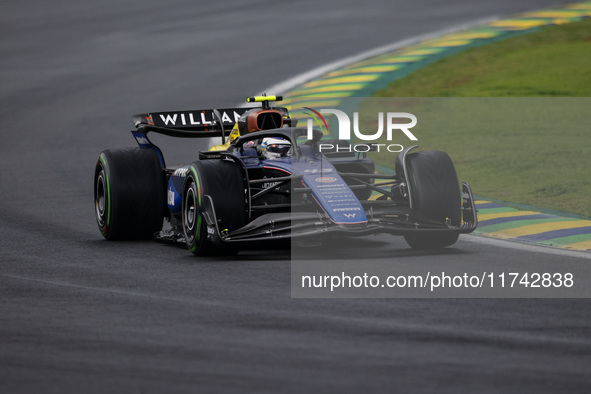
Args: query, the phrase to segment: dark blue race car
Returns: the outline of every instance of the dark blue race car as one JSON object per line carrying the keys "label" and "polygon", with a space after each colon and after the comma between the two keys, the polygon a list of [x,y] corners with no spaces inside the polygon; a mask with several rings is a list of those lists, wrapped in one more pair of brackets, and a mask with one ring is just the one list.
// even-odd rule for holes
{"label": "dark blue race car", "polygon": [[[196,255],[236,253],[245,243],[255,244],[332,234],[361,235],[384,233],[403,236],[411,247],[419,249],[437,249],[455,244],[460,233],[470,233],[476,228],[477,219],[473,196],[468,184],[459,185],[454,165],[446,153],[438,151],[409,152],[417,146],[407,148],[397,155],[394,175],[376,174],[374,162],[363,153],[350,152],[348,141],[323,139],[322,131],[296,127],[286,108],[269,106],[271,102],[282,98],[273,96],[250,97],[249,102],[262,102],[262,107],[152,113],[135,115],[133,134],[140,147],[102,151],[97,162],[94,179],[95,211],[100,232],[108,240],[150,238],[183,242]],[[220,137],[221,144],[199,154],[198,159],[189,165],[173,168],[167,167],[161,151],[147,138],[150,132],[181,138]],[[319,143],[334,148],[319,150]],[[163,230],[164,220],[169,224]]]}

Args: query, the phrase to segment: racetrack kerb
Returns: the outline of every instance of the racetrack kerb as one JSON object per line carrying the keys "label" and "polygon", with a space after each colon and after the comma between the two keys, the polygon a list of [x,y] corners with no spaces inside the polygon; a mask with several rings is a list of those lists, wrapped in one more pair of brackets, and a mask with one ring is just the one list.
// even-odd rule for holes
{"label": "racetrack kerb", "polygon": [[[513,38],[521,36],[531,37],[531,33],[540,32],[546,27],[562,25],[580,21],[591,16],[591,1],[568,5],[564,8],[533,11],[431,39],[404,48],[350,64],[340,69],[331,71],[319,78],[307,82],[288,93],[288,105],[294,108],[309,107],[338,107],[347,97],[366,97],[374,95],[411,97],[410,90],[401,90],[401,94],[384,88],[396,81],[392,86],[399,88],[402,81],[407,81],[410,74],[416,79],[422,74],[413,72],[466,50]],[[527,192],[510,199],[521,203],[506,202],[507,198],[500,198],[485,189],[474,188],[479,200],[478,209],[482,218],[477,232],[488,235],[523,242],[580,250],[591,250],[591,222],[586,208],[576,209],[577,205],[546,204],[538,199],[530,200]],[[533,227],[525,218],[526,214],[522,214],[524,201],[537,207],[526,206],[525,210],[544,220],[550,219],[564,224],[545,224],[541,222]],[[489,211],[491,204],[500,205],[510,210],[497,217],[497,211]],[[587,95],[584,90],[566,90],[564,95],[575,96]],[[515,232],[510,229],[521,225],[525,233]],[[500,222],[505,223],[506,228],[499,230]],[[534,90],[530,96],[541,95]],[[418,94],[426,98],[425,90]],[[495,91],[483,95],[494,96]],[[561,197],[568,202],[568,195]],[[451,91],[442,95],[454,95]],[[505,91],[501,96],[508,96]],[[574,213],[563,213],[567,210]],[[527,220],[536,220],[531,217]]]}

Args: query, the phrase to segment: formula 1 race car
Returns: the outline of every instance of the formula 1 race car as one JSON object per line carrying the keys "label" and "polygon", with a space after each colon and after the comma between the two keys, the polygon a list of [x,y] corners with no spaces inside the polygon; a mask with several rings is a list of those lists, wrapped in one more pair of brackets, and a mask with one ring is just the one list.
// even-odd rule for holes
{"label": "formula 1 race car", "polygon": [[[270,102],[282,99],[274,96],[249,97],[248,102],[262,102],[262,107],[150,113],[134,115],[135,129],[132,133],[140,147],[102,151],[96,164],[94,179],[95,212],[100,231],[107,240],[147,238],[184,242],[195,255],[234,254],[246,243],[277,241],[333,234],[360,235],[383,233],[402,235],[410,246],[417,249],[437,249],[455,244],[460,233],[471,233],[477,227],[477,215],[470,186],[464,182],[461,191],[453,163],[446,153],[438,151],[409,152],[417,146],[408,147],[398,154],[395,164],[395,174],[377,174],[373,161],[364,153],[355,153],[342,148],[350,143],[345,140],[326,140],[320,130],[298,127],[285,107],[270,107]],[[199,153],[197,161],[181,167],[168,168],[161,151],[147,137],[148,132],[183,138],[221,137],[221,144]],[[319,144],[334,148],[320,151]],[[233,127],[227,138],[226,129]],[[168,225],[163,229],[164,218]]]}

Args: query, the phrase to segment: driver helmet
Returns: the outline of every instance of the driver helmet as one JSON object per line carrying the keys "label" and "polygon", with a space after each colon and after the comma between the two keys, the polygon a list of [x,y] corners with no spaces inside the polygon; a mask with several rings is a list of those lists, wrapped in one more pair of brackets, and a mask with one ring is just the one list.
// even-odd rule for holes
{"label": "driver helmet", "polygon": [[262,142],[260,147],[261,155],[266,159],[276,159],[282,157],[291,157],[291,144],[288,140],[281,138],[264,138]]}

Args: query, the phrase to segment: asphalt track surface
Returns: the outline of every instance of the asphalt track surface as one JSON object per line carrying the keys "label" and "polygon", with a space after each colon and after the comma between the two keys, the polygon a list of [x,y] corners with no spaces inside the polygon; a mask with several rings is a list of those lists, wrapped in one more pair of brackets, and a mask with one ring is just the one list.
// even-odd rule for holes
{"label": "asphalt track surface", "polygon": [[[312,68],[398,40],[478,19],[555,5],[557,1],[386,1],[346,2],[138,1],[127,2],[31,1],[0,1],[1,138],[0,153],[0,392],[303,392],[312,391],[587,392],[591,390],[590,302],[586,300],[512,299],[290,299],[290,252],[285,250],[247,251],[232,259],[194,258],[186,249],[152,242],[110,243],[100,237],[93,214],[92,175],[98,153],[105,148],[131,146],[131,114],[148,111],[221,107],[238,104],[246,96]],[[486,266],[508,258],[528,264],[547,260],[588,265],[588,260],[460,240],[453,249],[436,254],[410,252],[402,240],[382,241],[375,255],[358,259],[399,259],[416,263],[462,259]],[[193,155],[198,148],[179,146],[180,154]]]}

